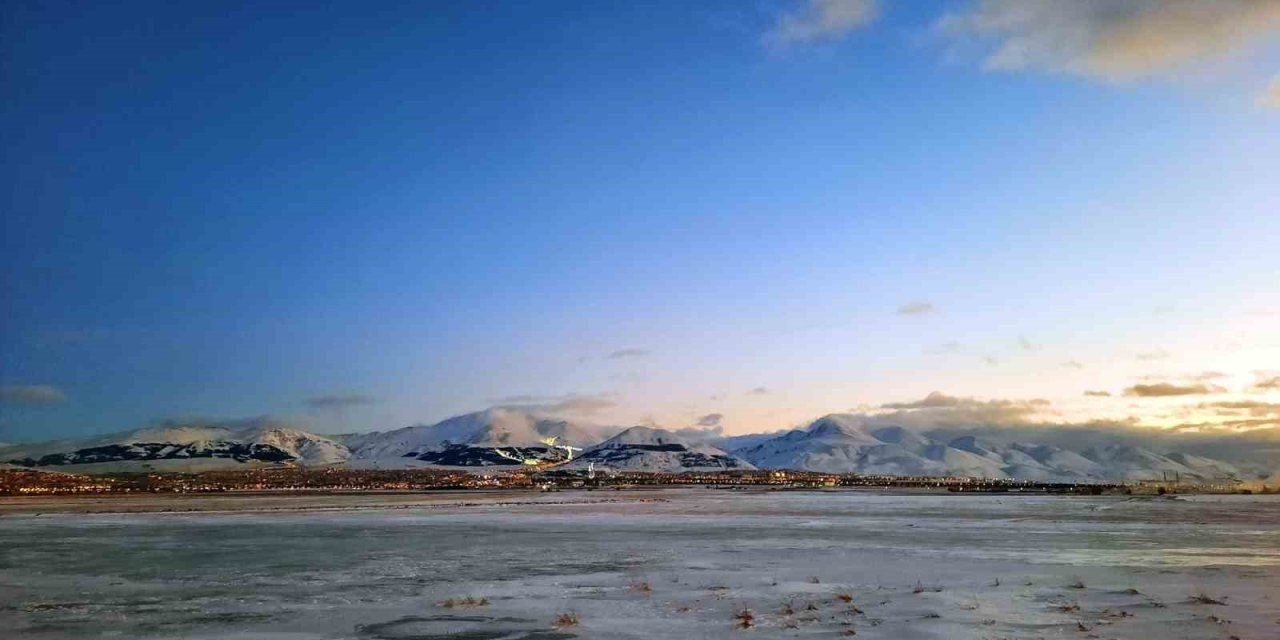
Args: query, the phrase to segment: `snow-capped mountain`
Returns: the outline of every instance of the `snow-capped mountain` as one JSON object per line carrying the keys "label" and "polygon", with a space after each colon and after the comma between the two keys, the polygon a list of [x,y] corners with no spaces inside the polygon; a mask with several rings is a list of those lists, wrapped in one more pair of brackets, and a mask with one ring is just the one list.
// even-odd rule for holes
{"label": "snow-capped mountain", "polygon": [[141,469],[142,464],[165,462],[166,468],[181,469],[181,465],[174,467],[173,461],[199,462],[190,466],[204,469],[236,465],[248,462],[320,465],[344,462],[350,454],[347,448],[338,442],[279,423],[255,420],[244,423],[152,427],[80,440],[65,440],[29,445],[15,445],[0,449],[0,461],[31,467],[64,467],[78,465],[111,465],[113,470]]}
{"label": "snow-capped mountain", "polygon": [[702,439],[651,427],[620,428],[593,426],[510,408],[496,408],[449,418],[433,425],[418,425],[390,431],[323,437],[268,418],[222,423],[171,424],[85,439],[0,447],[0,463],[40,469],[85,472],[144,470],[189,471],[238,467],[245,464],[348,465],[359,467],[398,468],[432,466],[517,468],[531,462],[565,460],[564,444],[583,450],[569,468],[582,468],[593,462],[599,467],[645,471],[672,471],[768,468],[876,475],[959,476],[1057,481],[1144,480],[1175,476],[1188,480],[1257,480],[1276,473],[1279,466],[1265,455],[1229,454],[1237,449],[1155,450],[1156,446],[1099,432],[1084,434],[1087,444],[1073,445],[1075,438],[1045,438],[1054,444],[1021,441],[1035,430],[1012,430],[936,428],[927,431],[885,424],[862,415],[836,414],[821,417],[806,427],[784,432]]}
{"label": "snow-capped mountain", "polygon": [[854,416],[830,415],[815,421],[808,429],[794,431],[769,441],[732,452],[762,468],[784,468],[836,472],[853,472],[877,475],[948,475],[955,471],[954,475],[1003,477],[997,462],[977,454],[947,446],[901,427],[870,427],[860,423]]}
{"label": "snow-capped mountain", "polygon": [[354,464],[385,466],[413,466],[415,462],[446,466],[520,465],[520,458],[555,458],[564,452],[547,445],[546,440],[554,437],[556,443],[581,448],[599,443],[614,432],[616,428],[591,426],[506,408],[493,408],[487,410],[454,417],[432,425],[417,425],[383,433],[364,434],[343,437],[352,451],[351,458]]}
{"label": "snow-capped mountain", "polygon": [[1247,479],[1253,471],[1220,461],[1184,453],[1162,454],[1139,447],[1120,444],[1089,448],[1078,452],[1050,445],[1020,442],[1002,443],[952,432],[945,440],[898,426],[877,426],[856,415],[833,414],[816,420],[806,428],[795,430],[765,441],[735,449],[731,452],[761,468],[785,468],[829,472],[911,476],[959,476],[1059,481],[1160,479],[1165,473],[1191,480]]}
{"label": "snow-capped mountain", "polygon": [[727,436],[717,436],[711,437],[706,440],[708,443],[726,451],[731,451],[748,448],[778,437],[788,432],[786,431],[776,431],[765,433],[757,433]]}
{"label": "snow-capped mountain", "polygon": [[641,426],[634,426],[602,443],[590,448],[569,465],[574,468],[584,468],[589,465],[620,470],[656,472],[715,471],[730,469],[754,469],[752,465],[712,445],[690,440],[663,429]]}

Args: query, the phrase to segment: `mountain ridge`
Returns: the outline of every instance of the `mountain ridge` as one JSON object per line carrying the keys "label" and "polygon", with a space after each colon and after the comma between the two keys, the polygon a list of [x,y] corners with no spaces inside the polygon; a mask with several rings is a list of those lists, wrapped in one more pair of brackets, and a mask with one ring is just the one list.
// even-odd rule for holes
{"label": "mountain ridge", "polygon": [[599,444],[589,448],[569,464],[569,468],[586,468],[592,464],[607,468],[630,471],[643,471],[671,473],[689,471],[751,470],[756,467],[708,443],[687,438],[668,430],[646,426],[634,426]]}
{"label": "mountain ridge", "polygon": [[0,447],[0,462],[36,468],[114,470],[235,468],[243,464],[320,466],[345,465],[360,468],[465,467],[518,467],[528,462],[564,462],[572,446],[575,458],[568,468],[582,468],[593,462],[604,468],[667,471],[741,469],[787,469],[871,475],[962,476],[1053,481],[1139,481],[1174,476],[1190,480],[1254,480],[1276,474],[1280,465],[1212,456],[1185,450],[1157,450],[1095,433],[1072,446],[1060,437],[1052,443],[1027,440],[1034,430],[999,431],[988,428],[920,429],[874,421],[861,414],[828,414],[792,431],[721,437],[715,433],[684,429],[678,432],[646,426],[623,428],[582,423],[517,409],[493,408],[452,417],[430,425],[415,425],[387,431],[323,436],[276,420],[260,419],[226,423],[166,424],[87,438]]}
{"label": "mountain ridge", "polygon": [[1218,460],[1185,452],[1158,452],[1123,442],[1090,446],[1080,451],[1043,443],[1013,441],[999,442],[955,429],[946,439],[902,426],[872,424],[857,414],[832,414],[814,420],[809,426],[730,451],[761,468],[786,468],[837,473],[909,476],[945,475],[1054,481],[1131,481],[1160,479],[1167,474],[1193,480],[1211,481],[1256,479],[1267,475],[1267,468]]}

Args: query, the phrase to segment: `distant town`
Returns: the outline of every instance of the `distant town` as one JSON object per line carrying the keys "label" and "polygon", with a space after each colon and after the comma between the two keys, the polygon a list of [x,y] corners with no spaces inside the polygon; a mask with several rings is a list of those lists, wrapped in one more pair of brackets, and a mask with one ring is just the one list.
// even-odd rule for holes
{"label": "distant town", "polygon": [[40,496],[94,494],[274,492],[401,492],[498,489],[539,491],[624,489],[654,486],[766,487],[788,489],[880,488],[949,491],[959,493],[1050,493],[1096,495],[1108,493],[1137,494],[1218,493],[1278,493],[1280,487],[1247,488],[1236,482],[1207,483],[1185,482],[1175,476],[1124,483],[1060,482],[962,477],[919,477],[842,474],[780,470],[729,470],[717,472],[606,472],[566,470],[474,472],[442,469],[364,470],[345,468],[284,467],[181,473],[124,473],[87,475],[19,469],[0,470],[0,496]]}

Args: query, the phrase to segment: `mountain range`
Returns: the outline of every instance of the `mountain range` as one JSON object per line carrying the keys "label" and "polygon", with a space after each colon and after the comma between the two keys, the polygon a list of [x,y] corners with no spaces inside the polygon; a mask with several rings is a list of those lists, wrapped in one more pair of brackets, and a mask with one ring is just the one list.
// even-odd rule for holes
{"label": "mountain range", "polygon": [[762,468],[783,468],[840,473],[903,476],[958,476],[1056,481],[1147,480],[1176,475],[1190,480],[1255,479],[1269,475],[1272,469],[1252,463],[1232,463],[1181,452],[1158,452],[1122,442],[1084,447],[1080,450],[1040,443],[1020,441],[999,442],[959,431],[935,430],[924,432],[900,426],[880,426],[869,424],[858,415],[836,414],[821,417],[807,427],[729,449],[732,453]]}
{"label": "mountain range", "polygon": [[666,430],[644,426],[634,426],[598,445],[589,448],[571,464],[570,468],[587,468],[590,464],[604,468],[629,471],[665,472],[739,470],[756,468],[749,463],[709,443],[696,441]]}
{"label": "mountain range", "polygon": [[778,433],[717,437],[711,432],[675,432],[647,426],[624,428],[586,424],[515,409],[494,408],[450,418],[432,425],[416,425],[390,431],[323,436],[267,419],[214,425],[166,425],[86,439],[0,447],[0,463],[89,473],[131,470],[196,470],[278,465],[345,465],[360,468],[456,467],[463,468],[518,468],[524,464],[572,459],[566,467],[671,472],[761,468],[901,476],[960,476],[1058,481],[1154,480],[1174,473],[1188,480],[1258,479],[1274,475],[1280,464],[1208,457],[1187,451],[1157,451],[1121,440],[1107,441],[1094,437],[1079,446],[1020,440],[1031,432],[1017,429],[994,434],[990,430],[924,429],[875,424],[856,414],[831,414],[800,428]]}

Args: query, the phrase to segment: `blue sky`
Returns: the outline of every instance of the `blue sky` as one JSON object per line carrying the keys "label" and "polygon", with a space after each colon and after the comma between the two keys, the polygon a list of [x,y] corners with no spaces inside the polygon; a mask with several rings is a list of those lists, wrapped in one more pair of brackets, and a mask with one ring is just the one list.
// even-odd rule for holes
{"label": "blue sky", "polygon": [[[1007,3],[832,0],[752,3],[219,3],[34,4],[3,9],[3,209],[0,213],[0,441],[114,431],[174,417],[287,415],[322,431],[387,429],[502,403],[541,404],[598,421],[684,426],[718,413],[727,432],[784,427],[817,415],[921,396],[933,390],[986,398],[1051,398],[1059,417],[1176,420],[1177,410],[1121,396],[1138,381],[1223,372],[1222,393],[1247,394],[1279,368],[1280,113],[1268,92],[1280,68],[1280,16],[1251,3],[1113,1],[1106,11],[1069,10],[1036,1],[1009,27]],[[1162,46],[1179,22],[1220,26],[1219,36]],[[1056,33],[1099,34],[1065,44]],[[1083,397],[1084,390],[1109,390],[1115,398]]]}

